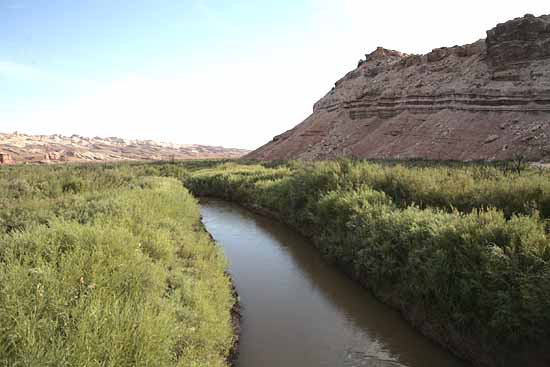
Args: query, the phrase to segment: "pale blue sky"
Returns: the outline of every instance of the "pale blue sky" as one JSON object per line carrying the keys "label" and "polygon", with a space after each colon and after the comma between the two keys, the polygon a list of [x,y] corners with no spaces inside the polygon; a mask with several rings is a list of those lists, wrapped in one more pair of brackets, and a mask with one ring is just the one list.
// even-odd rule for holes
{"label": "pale blue sky", "polygon": [[448,3],[443,1],[394,1],[385,3],[355,0],[236,1],[187,0],[0,0],[0,132],[53,133],[110,136],[152,139],[182,143],[196,143],[254,148],[303,120],[311,111],[313,103],[324,95],[343,74],[355,67],[357,60],[378,45],[406,52],[423,53],[437,47],[472,42],[485,36],[485,31],[500,22],[529,13],[539,15],[550,11],[545,1],[469,1]]}

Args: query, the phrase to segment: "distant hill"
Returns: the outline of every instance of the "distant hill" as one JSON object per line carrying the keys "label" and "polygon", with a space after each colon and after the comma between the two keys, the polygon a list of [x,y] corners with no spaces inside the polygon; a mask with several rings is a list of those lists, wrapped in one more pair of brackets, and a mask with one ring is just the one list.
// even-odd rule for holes
{"label": "distant hill", "polygon": [[247,156],[252,159],[323,159],[345,156],[361,158],[415,158],[453,160],[499,160],[522,156],[531,161],[550,160],[550,15],[538,17],[527,15],[496,26],[487,32],[487,38],[468,45],[438,48],[425,55],[408,55],[396,51],[379,48],[358,62],[358,66],[337,82],[330,92],[313,106],[313,114],[294,128],[275,137],[265,145]]}
{"label": "distant hill", "polygon": [[128,140],[115,137],[103,138],[98,137],[90,138],[74,135],[69,137],[60,135],[31,135],[16,133],[0,133],[0,164],[27,163],[27,162],[40,163],[63,162],[71,161],[80,162],[92,162],[134,160],[172,160],[214,158],[239,158],[250,151],[245,150],[203,145],[186,145],[157,142],[150,140]]}

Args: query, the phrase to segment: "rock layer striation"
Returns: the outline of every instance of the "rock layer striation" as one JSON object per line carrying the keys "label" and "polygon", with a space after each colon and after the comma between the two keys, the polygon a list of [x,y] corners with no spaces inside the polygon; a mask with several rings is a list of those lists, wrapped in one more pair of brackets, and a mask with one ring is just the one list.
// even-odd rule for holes
{"label": "rock layer striation", "polygon": [[538,17],[527,15],[498,25],[487,32],[487,38],[468,45],[438,48],[425,55],[409,55],[380,47],[360,61],[357,68],[335,83],[331,91],[314,105],[313,112],[306,120],[248,155],[249,159],[328,159],[343,156],[363,158],[378,158],[476,160],[510,159],[519,156],[532,160],[550,160],[550,15]]}
{"label": "rock layer striation", "polygon": [[170,160],[193,159],[222,158],[238,158],[250,151],[246,150],[193,144],[189,145],[156,142],[151,140],[129,140],[113,137],[104,138],[98,137],[90,138],[77,135],[63,136],[58,134],[52,135],[28,135],[15,132],[10,134],[6,133],[0,133],[0,164],[29,163],[85,162],[95,162],[137,160]]}

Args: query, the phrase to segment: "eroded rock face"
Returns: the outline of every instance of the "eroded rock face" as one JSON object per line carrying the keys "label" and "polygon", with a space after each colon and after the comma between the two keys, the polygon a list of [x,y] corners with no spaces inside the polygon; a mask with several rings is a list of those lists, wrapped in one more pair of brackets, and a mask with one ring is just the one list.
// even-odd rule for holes
{"label": "eroded rock face", "polygon": [[60,152],[47,152],[45,155],[45,160],[50,161],[58,161],[60,160],[62,156]]}
{"label": "eroded rock face", "polygon": [[5,164],[14,164],[15,162],[10,154],[4,153],[0,153],[0,164],[4,165]]}
{"label": "eroded rock face", "polygon": [[127,140],[115,137],[103,138],[99,137],[91,138],[74,135],[69,137],[57,134],[51,135],[42,135],[38,136],[16,133],[0,133],[0,151],[9,151],[9,154],[0,153],[0,164],[20,163],[41,163],[45,164],[70,161],[83,162],[95,162],[133,160],[171,160],[217,158],[239,158],[250,151],[245,150],[192,144],[191,145],[139,140]]}
{"label": "eroded rock face", "polygon": [[488,56],[495,66],[504,66],[510,63],[541,59],[550,57],[550,16],[535,17],[531,14],[524,17],[515,19],[499,25],[488,31],[486,40]]}
{"label": "eroded rock face", "polygon": [[520,154],[532,160],[550,159],[550,16],[534,17],[529,15],[499,25],[487,32],[488,38],[468,45],[436,49],[426,55],[407,55],[395,51],[379,48],[359,62],[358,67],[339,80],[328,94],[314,105],[313,114],[296,127],[276,137],[270,142],[247,156],[253,159],[323,159],[345,156],[368,158],[413,158],[469,160],[486,159],[508,159]]}

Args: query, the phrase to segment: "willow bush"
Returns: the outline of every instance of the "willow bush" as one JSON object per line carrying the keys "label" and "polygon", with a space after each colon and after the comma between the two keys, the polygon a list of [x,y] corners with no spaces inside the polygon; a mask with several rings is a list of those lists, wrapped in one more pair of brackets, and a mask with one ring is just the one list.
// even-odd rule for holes
{"label": "willow bush", "polygon": [[548,230],[550,182],[548,173],[541,174],[531,171],[518,175],[505,174],[493,167],[420,167],[363,162],[331,161],[312,163],[282,163],[273,167],[233,164],[196,171],[186,179],[186,186],[197,195],[217,196],[243,204],[272,210],[278,217],[311,237],[321,252],[371,289],[382,299],[404,310],[417,309],[450,332],[473,338],[497,355],[501,352],[510,353],[526,345],[544,344],[550,337],[550,237]]}
{"label": "willow bush", "polygon": [[18,167],[0,172],[0,250],[0,366],[226,366],[233,339],[230,310],[234,302],[223,256],[202,228],[197,203],[177,179],[140,177],[148,173],[158,173],[158,168],[119,165],[114,166],[82,166],[26,167]]}

